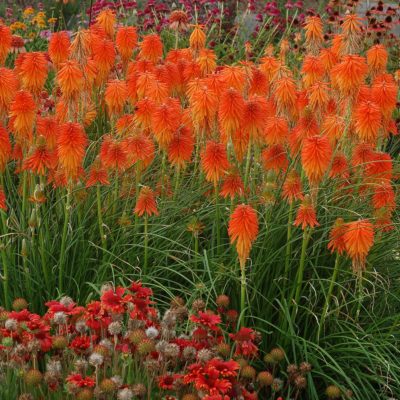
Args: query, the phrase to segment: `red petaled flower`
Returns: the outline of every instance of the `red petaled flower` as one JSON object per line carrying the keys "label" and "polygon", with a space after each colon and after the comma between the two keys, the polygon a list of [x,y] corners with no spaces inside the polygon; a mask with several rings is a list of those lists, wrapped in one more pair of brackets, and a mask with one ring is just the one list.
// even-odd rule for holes
{"label": "red petaled flower", "polygon": [[195,323],[207,328],[213,331],[215,331],[219,330],[218,326],[221,322],[221,316],[217,315],[210,311],[205,312],[199,311],[198,315],[191,315],[190,320]]}
{"label": "red petaled flower", "polygon": [[126,302],[124,298],[125,289],[121,287],[117,287],[115,290],[111,289],[105,292],[101,297],[101,304],[104,309],[116,314],[122,314],[125,310],[125,304]]}
{"label": "red petaled flower", "polygon": [[67,382],[79,388],[90,387],[94,387],[95,385],[95,381],[93,378],[89,377],[84,377],[80,374],[69,374],[71,375],[67,376],[66,381]]}

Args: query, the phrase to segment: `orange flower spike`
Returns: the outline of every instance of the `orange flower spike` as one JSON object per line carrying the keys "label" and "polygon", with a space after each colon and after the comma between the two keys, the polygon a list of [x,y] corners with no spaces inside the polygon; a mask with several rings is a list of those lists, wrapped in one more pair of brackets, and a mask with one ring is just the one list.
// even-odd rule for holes
{"label": "orange flower spike", "polygon": [[[241,129],[238,129],[232,136],[232,140],[236,158],[239,162],[242,162],[245,154],[247,153],[249,145],[250,139],[249,133],[245,130]],[[227,138],[223,138],[221,134],[221,139],[227,140]]]}
{"label": "orange flower spike", "polygon": [[3,65],[11,48],[12,42],[12,34],[10,28],[0,23],[0,66]]}
{"label": "orange flower spike", "polygon": [[139,100],[150,96],[154,82],[156,78],[155,74],[151,72],[144,72],[139,75],[136,81],[137,95],[137,97]]}
{"label": "orange flower spike", "polygon": [[384,46],[380,44],[378,44],[371,47],[366,53],[367,63],[369,70],[372,75],[376,75],[385,72],[387,64],[388,58],[388,54]]}
{"label": "orange flower spike", "polygon": [[207,49],[203,49],[201,50],[200,51],[199,56],[197,60],[198,65],[199,65],[202,76],[205,76],[215,71],[217,65],[216,62],[216,56],[214,51],[212,50]]}
{"label": "orange flower spike", "polygon": [[390,118],[393,112],[396,107],[397,101],[398,87],[391,74],[383,74],[376,76],[373,82],[371,90],[373,99],[379,106],[383,115],[386,119]]}
{"label": "orange flower spike", "polygon": [[332,158],[332,149],[328,139],[326,136],[317,136],[307,137],[304,140],[301,155],[302,166],[309,181],[313,183],[319,183],[327,170]]}
{"label": "orange flower spike", "polygon": [[118,115],[122,113],[126,102],[128,97],[127,86],[125,81],[116,79],[108,82],[106,88],[104,98],[110,115]]}
{"label": "orange flower spike", "polygon": [[91,166],[88,173],[88,177],[86,183],[86,188],[88,188],[96,185],[100,185],[105,186],[110,184],[108,177],[108,175],[106,169],[102,166],[100,161],[99,160],[95,160]]}
{"label": "orange flower spike", "polygon": [[320,52],[319,58],[324,68],[325,73],[329,73],[332,68],[338,61],[338,57],[336,53],[331,49],[329,48],[325,48],[327,49],[322,49]]}
{"label": "orange flower spike", "polygon": [[327,106],[329,102],[329,85],[325,82],[318,81],[311,86],[308,91],[308,95],[310,108],[314,111],[324,111]]}
{"label": "orange flower spike", "polygon": [[230,218],[228,229],[231,244],[236,243],[236,249],[237,251],[241,269],[245,267],[246,260],[249,257],[251,248],[253,243],[256,239],[259,231],[257,212],[249,205],[241,204],[235,208]]}
{"label": "orange flower spike", "polygon": [[190,162],[192,155],[194,147],[194,139],[192,133],[189,128],[185,126],[181,126],[175,133],[173,137],[168,146],[168,159],[171,164],[179,168],[184,168],[186,163],[186,162]]}
{"label": "orange flower spike", "polygon": [[245,102],[241,94],[233,88],[229,88],[223,92],[220,101],[218,115],[219,123],[226,135],[230,136],[236,131],[240,129],[242,124],[244,115],[245,107]]}
{"label": "orange flower spike", "polygon": [[140,127],[143,129],[149,129],[151,128],[152,120],[152,116],[156,106],[152,100],[146,98],[142,100],[139,100],[136,104],[136,110],[134,118],[134,122]]}
{"label": "orange flower spike", "polygon": [[38,146],[34,149],[30,155],[24,160],[23,165],[23,170],[29,170],[35,174],[45,176],[47,170],[54,169],[57,164],[57,157],[55,152],[51,152],[47,149],[44,137],[40,137]]}
{"label": "orange flower spike", "polygon": [[353,272],[361,273],[365,268],[366,258],[374,243],[374,229],[372,223],[365,219],[352,222],[346,224],[346,231],[343,236],[346,251],[353,263]]}
{"label": "orange flower spike", "polygon": [[382,115],[379,106],[373,102],[369,101],[363,101],[356,105],[353,116],[353,121],[356,133],[361,141],[369,143],[375,143],[378,137],[378,132],[382,125]]}
{"label": "orange flower spike", "polygon": [[67,177],[71,178],[75,178],[78,174],[85,155],[85,150],[88,143],[87,137],[83,128],[79,123],[68,122],[61,125],[57,139],[57,150],[60,164],[63,168]]}
{"label": "orange flower spike", "polygon": [[321,79],[325,72],[324,67],[319,57],[314,56],[306,55],[304,59],[301,71],[303,75],[303,79],[304,87],[308,88]]}
{"label": "orange flower spike", "polygon": [[8,112],[9,105],[14,97],[17,90],[18,90],[19,84],[18,79],[14,71],[6,68],[0,67],[0,115]]}
{"label": "orange flower spike", "polygon": [[143,186],[140,191],[134,211],[137,216],[142,217],[144,214],[147,217],[154,215],[158,216],[159,214],[153,190],[149,187]]}
{"label": "orange flower spike", "polygon": [[306,195],[303,200],[297,212],[296,218],[294,222],[294,226],[300,226],[303,230],[308,227],[313,228],[320,225],[317,220],[316,216],[316,212],[309,195]]}
{"label": "orange flower spike", "polygon": [[284,117],[274,116],[266,119],[266,122],[264,130],[264,139],[266,144],[271,145],[282,144],[286,141],[288,134],[289,130],[287,121]]}
{"label": "orange flower spike", "polygon": [[266,122],[268,115],[268,104],[264,97],[258,96],[251,96],[245,103],[244,111],[243,116],[243,129],[247,131],[252,139],[258,140],[263,139]]}
{"label": "orange flower spike", "polygon": [[245,190],[243,182],[239,174],[237,173],[231,173],[224,179],[219,195],[224,198],[228,198],[229,197],[232,201],[236,196],[240,197],[244,195]]}
{"label": "orange flower spike", "polygon": [[48,73],[47,60],[45,56],[42,52],[33,52],[29,53],[25,53],[21,63],[18,68],[18,70],[22,85],[23,88],[32,92],[32,93],[37,95],[43,88],[47,78]]}
{"label": "orange flower spike", "polygon": [[357,55],[348,55],[343,57],[342,61],[331,69],[331,78],[333,86],[336,87],[343,96],[350,96],[355,94],[363,82],[367,73],[368,68],[364,58]]}
{"label": "orange flower spike", "polygon": [[361,35],[361,24],[362,18],[355,14],[346,14],[342,25],[343,37],[343,47],[344,51],[348,54],[354,54],[359,51]]}
{"label": "orange flower spike", "polygon": [[383,180],[382,182],[374,186],[372,199],[372,204],[375,210],[383,208],[390,211],[394,211],[396,208],[396,202],[395,193],[392,184],[388,181]]}
{"label": "orange flower spike", "polygon": [[143,41],[139,44],[140,48],[139,56],[141,59],[150,61],[155,64],[162,58],[163,52],[163,45],[159,35],[155,34],[150,34],[143,37]]}
{"label": "orange flower spike", "polygon": [[43,117],[38,114],[36,122],[36,131],[37,135],[42,136],[46,139],[46,145],[49,150],[54,150],[56,146],[57,137],[58,133],[59,125],[54,117]]}
{"label": "orange flower spike", "polygon": [[23,90],[18,91],[10,105],[10,110],[9,114],[10,118],[10,127],[15,137],[17,142],[21,144],[26,141],[30,141],[32,136],[32,131],[36,115],[36,105],[34,100],[30,92]]}
{"label": "orange flower spike", "polygon": [[329,237],[329,241],[327,247],[332,253],[337,252],[340,256],[345,252],[346,248],[344,239],[344,235],[347,229],[347,225],[344,222],[342,218],[338,218],[335,223],[330,232]]}
{"label": "orange flower spike", "polygon": [[282,187],[282,198],[286,200],[290,204],[296,200],[301,200],[304,198],[302,190],[301,180],[299,174],[295,170],[291,170],[288,174]]}
{"label": "orange flower spike", "polygon": [[215,141],[208,141],[204,150],[201,155],[201,164],[204,171],[206,175],[206,181],[213,182],[215,186],[218,181],[225,172],[229,169],[230,165],[227,156],[226,150],[224,145]]}
{"label": "orange flower spike", "polygon": [[345,127],[345,122],[343,117],[339,115],[335,114],[329,114],[324,117],[321,128],[321,132],[329,138],[330,142],[334,144],[338,140],[342,137]]}
{"label": "orange flower spike", "polygon": [[77,61],[73,60],[68,60],[62,65],[57,74],[57,81],[59,85],[62,92],[63,96],[66,100],[72,100],[76,99],[78,95],[80,95],[84,85],[84,77],[80,67]]}
{"label": "orange flower spike", "polygon": [[275,82],[274,87],[274,94],[277,105],[280,112],[285,112],[294,113],[296,106],[296,85],[293,79],[289,77],[282,77]]}
{"label": "orange flower spike", "polygon": [[96,18],[96,25],[100,26],[108,37],[109,39],[113,39],[115,34],[116,17],[115,13],[111,10],[107,8],[101,11]]}
{"label": "orange flower spike", "polygon": [[204,128],[208,132],[212,126],[218,111],[218,98],[215,92],[206,86],[202,86],[194,91],[192,96],[190,98],[190,106],[192,113],[193,119],[193,123],[200,128]]}
{"label": "orange flower spike", "polygon": [[320,18],[316,16],[311,16],[306,19],[306,22],[304,27],[305,33],[305,44],[308,49],[313,53],[318,52],[323,43],[324,39],[323,34],[323,26],[322,22]]}
{"label": "orange flower spike", "polygon": [[109,135],[105,135],[103,142],[100,148],[100,160],[103,166],[108,169],[116,170],[120,172],[125,170],[128,166],[129,161],[128,158],[128,154],[126,150],[126,147],[123,142],[121,142],[113,138]]}
{"label": "orange flower spike", "polygon": [[150,165],[154,158],[155,152],[155,146],[153,141],[144,133],[141,133],[136,135],[128,137],[124,140],[124,145],[128,154],[130,157],[132,163],[140,162],[144,168]]}
{"label": "orange flower spike", "polygon": [[69,36],[66,31],[60,31],[58,32],[54,32],[51,36],[49,42],[48,49],[48,53],[51,60],[56,69],[58,69],[62,63],[63,63],[68,59],[70,51],[70,45],[71,45]]}
{"label": "orange flower spike", "polygon": [[4,172],[7,162],[10,160],[12,152],[12,148],[8,132],[7,131],[4,127],[0,125],[0,173]]}
{"label": "orange flower spike", "polygon": [[260,70],[256,68],[253,68],[252,70],[249,88],[248,92],[250,97],[251,96],[256,95],[264,96],[268,93],[269,87],[269,82],[266,75]]}
{"label": "orange flower spike", "polygon": [[154,133],[156,139],[160,147],[166,149],[169,144],[173,138],[174,134],[179,127],[181,123],[182,117],[182,112],[181,107],[178,100],[170,98],[167,102],[161,105],[156,107],[153,113],[152,118],[152,129]]}
{"label": "orange flower spike", "polygon": [[350,174],[350,171],[349,166],[346,158],[344,154],[337,152],[333,158],[332,163],[331,169],[329,173],[329,177],[332,178],[336,178],[336,177],[345,179],[349,178]]}
{"label": "orange flower spike", "polygon": [[277,144],[264,149],[261,155],[263,166],[265,170],[272,170],[278,173],[285,170],[288,166],[289,163],[287,157],[285,149],[282,145]]}
{"label": "orange flower spike", "polygon": [[96,82],[100,84],[106,80],[111,70],[114,65],[116,54],[113,42],[107,39],[97,37],[92,44],[93,60],[98,71],[98,75],[96,78]]}
{"label": "orange flower spike", "polygon": [[189,39],[189,44],[192,51],[197,53],[201,50],[205,48],[206,42],[206,36],[204,32],[199,25],[195,25]]}
{"label": "orange flower spike", "polygon": [[136,28],[129,26],[123,26],[118,29],[116,36],[116,47],[121,57],[122,63],[125,65],[127,65],[132,56],[134,50],[137,46],[137,40],[138,38]]}
{"label": "orange flower spike", "polygon": [[225,66],[220,74],[222,83],[224,84],[226,88],[233,88],[242,94],[246,81],[246,74],[245,70],[241,67],[237,66]]}

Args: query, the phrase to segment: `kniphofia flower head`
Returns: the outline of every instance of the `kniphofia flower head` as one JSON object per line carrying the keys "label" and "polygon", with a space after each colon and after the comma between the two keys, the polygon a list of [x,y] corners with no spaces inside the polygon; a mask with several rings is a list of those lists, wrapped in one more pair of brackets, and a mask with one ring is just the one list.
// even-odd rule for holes
{"label": "kniphofia flower head", "polygon": [[204,32],[200,26],[199,25],[195,25],[194,29],[191,34],[189,39],[190,47],[194,52],[198,52],[204,48],[206,43],[206,36]]}
{"label": "kniphofia flower head", "polygon": [[111,9],[107,8],[100,12],[96,18],[96,24],[102,28],[108,37],[108,38],[113,39],[115,34],[116,16],[114,12]]}
{"label": "kniphofia flower head", "polygon": [[183,168],[186,163],[190,161],[193,152],[194,146],[194,140],[193,135],[190,129],[183,125],[174,133],[173,137],[168,146],[168,159],[171,164],[179,168]]}
{"label": "kniphofia flower head", "polygon": [[249,256],[252,245],[257,237],[259,228],[258,225],[258,220],[256,211],[249,205],[242,204],[237,206],[230,218],[228,232],[231,244],[236,243],[236,248],[241,268],[245,267],[246,260]]}
{"label": "kniphofia flower head", "polygon": [[6,68],[0,67],[0,115],[6,113],[7,113],[10,104],[19,86],[18,78],[13,70]]}
{"label": "kniphofia flower head", "polygon": [[228,174],[224,180],[221,189],[220,194],[223,198],[227,198],[229,197],[232,201],[236,196],[240,197],[244,195],[245,190],[243,182],[239,174],[235,172],[233,172]]}
{"label": "kniphofia flower head", "polygon": [[223,92],[220,102],[218,116],[220,125],[224,132],[228,137],[237,130],[241,128],[241,124],[243,121],[244,114],[245,104],[244,100],[241,94],[237,90],[230,88]]}
{"label": "kniphofia flower head", "polygon": [[346,248],[344,238],[344,234],[347,229],[347,227],[342,218],[338,218],[335,223],[330,232],[329,237],[328,248],[332,253],[337,252],[340,256],[344,253]]}
{"label": "kniphofia flower head", "polygon": [[7,57],[8,53],[11,48],[12,42],[12,35],[11,30],[8,26],[4,25],[1,22],[0,27],[0,66],[3,65]]}
{"label": "kniphofia flower head", "polygon": [[116,37],[116,46],[119,53],[121,57],[123,64],[126,65],[132,56],[133,51],[137,45],[137,33],[136,28],[129,26],[123,26],[118,29]]}
{"label": "kniphofia flower head", "polygon": [[57,74],[57,81],[66,100],[72,100],[76,99],[83,89],[84,83],[84,77],[80,67],[77,61],[73,60],[69,60],[62,64]]}
{"label": "kniphofia flower head", "polygon": [[365,268],[366,258],[374,242],[374,229],[372,223],[364,218],[360,220],[351,222],[347,224],[343,238],[345,245],[346,252],[352,260],[354,272],[361,273]]}
{"label": "kniphofia flower head", "polygon": [[23,88],[30,91],[35,94],[38,94],[43,88],[47,78],[48,73],[47,60],[45,56],[42,52],[30,52],[28,53],[24,53],[19,56],[21,58],[20,62],[21,63],[17,62],[17,68],[21,81]]}
{"label": "kniphofia flower head", "polygon": [[162,56],[163,52],[163,45],[159,35],[155,34],[150,34],[143,37],[143,41],[140,44],[140,50],[139,55],[141,59],[148,60],[155,64],[157,63]]}
{"label": "kniphofia flower head", "polygon": [[10,113],[9,111],[10,119],[9,123],[12,131],[13,132],[17,142],[21,144],[25,141],[29,141],[32,136],[32,131],[36,114],[36,105],[34,100],[30,92],[23,90],[19,90],[15,96],[10,106]]}
{"label": "kniphofia flower head", "polygon": [[135,209],[135,213],[140,217],[144,215],[147,217],[154,215],[159,215],[155,198],[154,191],[149,187],[145,186],[141,188],[137,201]]}
{"label": "kniphofia flower head", "polygon": [[218,181],[221,177],[229,168],[229,162],[227,156],[226,150],[224,145],[215,141],[207,141],[206,147],[203,151],[201,155],[201,159],[202,167],[206,175],[206,180],[212,182],[216,185]]}
{"label": "kniphofia flower head", "polygon": [[54,32],[50,38],[49,43],[48,50],[49,56],[55,67],[58,69],[61,64],[65,62],[68,58],[70,50],[70,40],[67,31],[60,31],[58,32]]}
{"label": "kniphofia flower head", "polygon": [[313,228],[320,225],[319,224],[316,217],[316,211],[312,203],[309,195],[306,195],[303,200],[297,212],[296,218],[294,222],[295,227],[300,225],[303,230],[308,227]]}
{"label": "kniphofia flower head", "polygon": [[320,48],[324,40],[323,35],[323,25],[321,19],[317,16],[311,16],[306,19],[305,28],[304,26],[305,33],[306,43],[305,41],[306,47],[313,53],[317,53]]}
{"label": "kniphofia flower head", "polygon": [[6,129],[1,125],[0,126],[0,170],[1,174],[3,172],[5,168],[7,163],[11,157],[12,149],[10,140],[9,135]]}
{"label": "kniphofia flower head", "polygon": [[128,96],[126,81],[115,79],[108,82],[106,88],[104,97],[107,107],[108,111],[110,115],[118,115],[122,113],[125,104]]}

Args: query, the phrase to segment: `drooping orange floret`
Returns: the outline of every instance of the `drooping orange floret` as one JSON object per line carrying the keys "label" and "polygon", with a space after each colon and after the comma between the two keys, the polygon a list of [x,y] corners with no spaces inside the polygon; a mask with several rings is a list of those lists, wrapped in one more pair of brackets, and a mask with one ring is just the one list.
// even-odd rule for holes
{"label": "drooping orange floret", "polygon": [[325,73],[329,73],[331,69],[338,61],[338,57],[336,53],[331,49],[329,48],[325,48],[327,49],[322,49],[320,52],[319,58],[324,68]]}
{"label": "drooping orange floret", "polygon": [[302,166],[308,179],[314,183],[319,183],[327,170],[332,157],[332,149],[328,139],[326,136],[316,136],[318,135],[307,138],[304,139],[301,155]]}
{"label": "drooping orange floret", "polygon": [[122,114],[125,103],[126,103],[128,94],[127,89],[126,82],[122,80],[115,79],[108,82],[106,88],[104,97],[107,107],[108,111],[110,115],[117,115]]}
{"label": "drooping orange floret", "polygon": [[38,115],[36,122],[36,129],[37,135],[44,137],[46,141],[46,145],[49,150],[55,150],[57,138],[59,126],[55,118],[51,116],[45,117]]}
{"label": "drooping orange floret", "polygon": [[55,152],[49,151],[45,143],[44,139],[36,148],[34,148],[30,155],[24,160],[23,165],[23,170],[28,170],[38,175],[45,175],[47,170],[56,168],[57,162],[57,157]]}
{"label": "drooping orange floret", "polygon": [[367,178],[371,181],[377,181],[381,182],[381,181],[385,180],[389,181],[392,177],[393,171],[393,161],[390,155],[384,152],[373,151],[371,158],[368,161],[365,166],[365,174]]}
{"label": "drooping orange floret", "polygon": [[398,90],[398,86],[396,84],[392,75],[390,74],[381,74],[376,76],[373,82],[371,90],[372,97],[374,102],[379,106],[381,111],[383,115],[386,119],[390,118],[396,106]]}
{"label": "drooping orange floret", "polygon": [[128,167],[128,154],[126,150],[124,143],[110,135],[104,135],[103,142],[100,148],[100,160],[102,164],[105,168],[115,170],[120,172],[124,170]]}
{"label": "drooping orange floret", "polygon": [[36,113],[36,105],[34,100],[32,96],[29,92],[24,90],[18,91],[10,105],[10,113],[9,111],[10,119],[9,124],[12,132],[14,133],[15,138],[18,143],[22,144],[26,141],[30,141],[34,124]]}
{"label": "drooping orange floret", "polygon": [[365,167],[365,165],[371,161],[373,160],[374,154],[372,145],[367,143],[361,143],[354,147],[351,162],[353,166],[360,166]]}
{"label": "drooping orange floret", "polygon": [[124,144],[132,163],[140,163],[145,168],[151,163],[154,158],[155,151],[155,147],[154,143],[149,136],[143,133],[135,134],[124,139]]}
{"label": "drooping orange floret", "polygon": [[151,72],[144,72],[139,75],[136,81],[137,95],[137,97],[139,100],[150,96],[154,82],[156,79],[155,74]]}
{"label": "drooping orange floret", "polygon": [[189,18],[187,13],[185,11],[181,10],[176,10],[172,11],[169,17],[169,25],[170,29],[171,29],[178,32],[183,32],[187,31],[188,27]]}
{"label": "drooping orange floret", "polygon": [[139,55],[141,59],[147,60],[153,62],[154,64],[158,62],[158,60],[162,57],[163,53],[163,45],[159,35],[155,34],[144,35],[143,40],[140,44],[140,50]]}
{"label": "drooping orange floret", "polygon": [[205,76],[215,71],[217,65],[216,62],[216,55],[214,51],[209,49],[205,49],[200,50],[198,59],[197,60],[198,65],[199,65],[202,76]]}
{"label": "drooping orange floret", "polygon": [[186,163],[190,161],[193,152],[194,146],[194,142],[193,135],[189,128],[185,126],[181,126],[174,134],[173,137],[168,146],[168,159],[171,164],[179,168],[183,168]]}
{"label": "drooping orange floret", "polygon": [[315,83],[321,79],[325,72],[324,67],[319,57],[315,56],[306,55],[304,59],[301,72],[302,72],[303,76],[304,87],[307,88],[311,86]]}
{"label": "drooping orange floret", "polygon": [[219,123],[225,134],[228,136],[232,135],[235,131],[239,130],[243,121],[245,107],[245,103],[243,98],[241,94],[236,90],[231,87],[223,92],[221,97],[219,106],[218,117]]}
{"label": "drooping orange floret", "polygon": [[350,175],[349,170],[349,166],[346,158],[344,154],[337,152],[333,158],[330,172],[329,173],[329,177],[332,178],[338,177],[339,178],[347,179]]}
{"label": "drooping orange floret", "polygon": [[114,12],[111,9],[107,8],[101,11],[96,18],[96,25],[100,26],[104,31],[108,37],[109,39],[113,39],[115,34],[116,16]]}
{"label": "drooping orange floret", "polygon": [[258,220],[256,211],[249,205],[242,204],[236,207],[230,218],[228,232],[231,244],[236,243],[236,247],[241,269],[245,267],[246,260],[249,256],[252,245],[257,237],[259,228],[258,225]]}
{"label": "drooping orange floret", "polygon": [[118,29],[116,37],[116,47],[121,57],[123,64],[126,65],[129,61],[132,56],[133,51],[137,45],[137,38],[138,40],[136,28],[129,26],[123,26]]}
{"label": "drooping orange floret", "polygon": [[320,18],[316,16],[311,16],[306,19],[305,27],[304,25],[306,42],[305,43],[307,47],[310,51],[315,52],[320,48],[324,40],[323,35],[323,26],[322,22]]}
{"label": "drooping orange floret", "polygon": [[373,102],[369,101],[361,101],[355,108],[353,117],[355,130],[357,134],[361,141],[369,143],[375,143],[378,137],[378,133],[381,126],[382,116],[378,105]]}
{"label": "drooping orange floret", "polygon": [[7,163],[10,159],[11,158],[12,148],[8,132],[7,131],[1,124],[0,126],[0,172],[4,172]]}
{"label": "drooping orange floret", "polygon": [[359,51],[361,35],[362,18],[355,14],[346,14],[342,25],[343,39],[342,43],[343,49],[347,54],[353,54]]}
{"label": "drooping orange floret", "polygon": [[288,201],[290,204],[296,200],[302,200],[304,197],[302,191],[302,186],[300,177],[296,170],[292,169],[287,175],[284,183],[282,187],[282,198]]}
{"label": "drooping orange floret", "polygon": [[93,41],[92,46],[93,60],[98,71],[98,75],[96,78],[96,82],[100,84],[104,82],[107,78],[115,62],[116,54],[113,42],[105,38],[100,38],[98,37]]}
{"label": "drooping orange floret", "polygon": [[244,195],[244,191],[245,191],[243,182],[239,174],[235,172],[231,172],[226,176],[224,180],[220,191],[220,195],[224,198],[228,198],[229,197],[232,201],[236,196],[240,197]]}
{"label": "drooping orange floret", "polygon": [[388,55],[386,50],[384,46],[380,44],[376,44],[369,49],[366,54],[367,58],[367,63],[370,73],[374,75],[385,72],[388,59]]}
{"label": "drooping orange floret", "polygon": [[261,154],[264,169],[268,171],[269,170],[275,171],[277,173],[284,170],[288,167],[288,161],[287,157],[286,152],[283,146],[279,144],[275,144],[263,150],[262,155]]}
{"label": "drooping orange floret", "polygon": [[101,185],[105,186],[110,184],[108,177],[107,170],[102,166],[100,160],[96,159],[91,166],[88,173],[88,177],[86,181],[86,188],[88,188],[97,185]]}
{"label": "drooping orange floret", "polygon": [[335,65],[331,70],[331,79],[333,84],[339,91],[343,96],[347,96],[354,95],[364,80],[368,69],[365,58],[357,55],[346,55],[339,64]]}
{"label": "drooping orange floret", "polygon": [[14,71],[6,68],[0,67],[0,115],[7,112],[10,104],[15,94],[18,89],[19,85],[18,79]]}
{"label": "drooping orange floret", "polygon": [[303,230],[308,227],[313,228],[320,225],[317,220],[316,215],[316,211],[310,199],[309,195],[306,195],[303,200],[297,212],[296,218],[294,222],[294,226],[300,226]]}
{"label": "drooping orange floret", "polygon": [[183,74],[184,82],[187,84],[196,78],[201,78],[202,74],[201,75],[201,70],[199,64],[195,61],[189,61],[191,62],[186,62],[183,70]]}
{"label": "drooping orange floret", "polygon": [[79,123],[68,122],[61,125],[57,139],[57,150],[60,164],[63,168],[67,177],[74,179],[78,174],[85,154],[85,150],[88,142],[87,137],[83,128]]}
{"label": "drooping orange floret", "polygon": [[161,104],[166,101],[170,93],[169,89],[167,84],[161,81],[156,79],[157,80],[154,80],[149,88],[148,93],[148,97],[152,100],[157,104]]}
{"label": "drooping orange floret", "polygon": [[287,121],[284,117],[274,116],[266,119],[266,122],[264,130],[264,139],[267,145],[271,145],[282,144],[286,141],[289,129]]}
{"label": "drooping orange floret", "polygon": [[240,129],[233,133],[231,140],[232,139],[234,149],[236,158],[239,162],[242,162],[245,154],[246,154],[249,148],[250,137],[249,133],[246,130]]}
{"label": "drooping orange floret", "polygon": [[229,162],[227,156],[226,150],[224,145],[215,141],[208,141],[204,150],[201,155],[201,161],[202,167],[206,175],[206,181],[213,182],[215,186],[221,177],[229,168]]}
{"label": "drooping orange floret", "polygon": [[193,122],[196,125],[201,129],[205,129],[207,133],[214,124],[214,123],[218,109],[218,98],[215,92],[211,89],[206,86],[202,86],[195,90],[190,98],[190,107],[192,112]]}
{"label": "drooping orange floret", "polygon": [[174,134],[179,127],[181,123],[182,117],[182,112],[179,100],[175,99],[169,98],[166,102],[155,108],[152,117],[152,129],[156,139],[159,144],[161,148],[166,148],[172,140]]}
{"label": "drooping orange floret", "polygon": [[154,215],[158,216],[159,214],[153,190],[147,186],[143,186],[140,191],[135,208],[134,212],[140,217],[144,215],[147,217]]}
{"label": "drooping orange floret", "polygon": [[332,42],[331,51],[337,56],[335,57],[340,57],[342,54],[344,50],[343,47],[343,35],[341,34],[335,34],[337,35],[333,35]]}
{"label": "drooping orange floret", "polygon": [[291,77],[283,77],[279,79],[274,83],[274,95],[279,111],[284,112],[289,112],[289,113],[293,112],[296,106],[296,85],[294,81]]}
{"label": "drooping orange floret", "polygon": [[55,32],[51,35],[49,42],[48,49],[48,53],[51,60],[56,69],[63,63],[68,59],[70,50],[70,41],[68,33],[65,31],[61,31]]}
{"label": "drooping orange floret", "polygon": [[23,57],[21,62],[18,66],[18,73],[20,77],[23,88],[30,91],[35,94],[38,94],[43,88],[47,78],[48,72],[47,61],[45,55],[41,52],[31,52],[29,53],[23,53]]}
{"label": "drooping orange floret", "polygon": [[189,41],[190,47],[192,51],[197,52],[198,52],[204,48],[205,48],[206,40],[206,36],[204,32],[199,25],[196,25],[190,36]]}
{"label": "drooping orange floret", "polygon": [[374,242],[374,229],[372,223],[365,219],[352,222],[346,223],[346,231],[344,234],[343,238],[345,245],[346,252],[352,260],[353,264],[353,271],[359,273],[365,269],[366,258]]}
{"label": "drooping orange floret", "polygon": [[327,247],[332,253],[337,252],[340,256],[345,252],[346,248],[344,239],[344,235],[347,229],[347,226],[342,218],[338,218],[335,223],[330,232],[329,237],[329,241]]}
{"label": "drooping orange floret", "polygon": [[10,28],[0,23],[0,66],[3,65],[11,48],[12,42],[12,34]]}
{"label": "drooping orange floret", "polygon": [[57,81],[59,85],[62,92],[63,96],[66,100],[72,100],[76,99],[81,92],[83,88],[84,84],[84,77],[80,67],[77,61],[73,60],[69,60],[63,63],[57,74]]}

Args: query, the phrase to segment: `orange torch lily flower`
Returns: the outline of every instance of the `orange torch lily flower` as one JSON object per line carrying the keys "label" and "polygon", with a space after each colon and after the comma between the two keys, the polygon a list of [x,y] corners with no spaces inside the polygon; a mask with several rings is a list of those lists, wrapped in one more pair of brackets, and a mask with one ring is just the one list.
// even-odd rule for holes
{"label": "orange torch lily flower", "polygon": [[236,248],[241,268],[244,268],[246,260],[249,256],[252,245],[256,239],[259,231],[257,214],[255,210],[249,205],[242,204],[237,206],[230,218],[228,232],[231,244],[236,243]]}
{"label": "orange torch lily flower", "polygon": [[149,187],[145,186],[141,188],[137,201],[134,212],[140,217],[144,215],[148,217],[154,215],[158,216],[159,214],[153,190]]}
{"label": "orange torch lily flower", "polygon": [[316,216],[316,212],[314,207],[312,204],[310,197],[306,195],[297,212],[297,215],[293,225],[297,226],[301,226],[303,230],[307,227],[313,228],[320,225],[317,220]]}
{"label": "orange torch lily flower", "polygon": [[51,37],[49,41],[48,50],[49,56],[55,67],[58,69],[61,64],[65,62],[68,58],[70,50],[70,40],[67,31],[61,31],[59,32],[54,32]]}
{"label": "orange torch lily flower", "polygon": [[221,176],[229,169],[229,163],[225,147],[222,143],[220,143],[213,141],[208,141],[204,150],[201,155],[201,159],[202,167],[206,175],[206,181],[212,182],[216,185]]}

